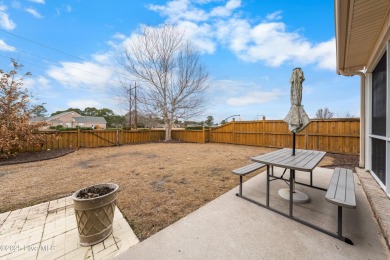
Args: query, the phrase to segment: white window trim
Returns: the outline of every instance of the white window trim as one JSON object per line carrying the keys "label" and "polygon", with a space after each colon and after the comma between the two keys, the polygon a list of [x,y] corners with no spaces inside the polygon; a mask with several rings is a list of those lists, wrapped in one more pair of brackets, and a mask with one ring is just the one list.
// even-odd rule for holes
{"label": "white window trim", "polygon": [[[387,50],[387,65],[386,90],[387,94],[386,103],[386,136],[380,136],[372,134],[372,73],[367,73],[366,78],[366,105],[365,109],[366,113],[366,147],[365,156],[366,160],[365,169],[370,173],[387,195],[390,199],[390,42],[388,42],[386,47],[383,53]],[[382,183],[380,179],[376,176],[372,170],[372,157],[371,159],[372,151],[372,138],[386,141],[386,183]],[[378,61],[382,58],[383,54],[378,57]]]}

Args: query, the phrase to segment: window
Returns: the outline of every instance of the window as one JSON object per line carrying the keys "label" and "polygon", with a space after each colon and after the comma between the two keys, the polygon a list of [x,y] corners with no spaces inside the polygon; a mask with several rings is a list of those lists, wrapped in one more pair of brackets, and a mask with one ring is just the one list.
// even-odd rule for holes
{"label": "window", "polygon": [[386,96],[387,98],[386,91],[386,60],[386,51],[385,53],[374,70],[372,76],[372,134],[382,136],[386,136]]}
{"label": "window", "polygon": [[379,179],[383,184],[386,184],[386,142],[387,141],[374,138],[372,138],[372,153],[371,157],[372,161],[372,170]]}

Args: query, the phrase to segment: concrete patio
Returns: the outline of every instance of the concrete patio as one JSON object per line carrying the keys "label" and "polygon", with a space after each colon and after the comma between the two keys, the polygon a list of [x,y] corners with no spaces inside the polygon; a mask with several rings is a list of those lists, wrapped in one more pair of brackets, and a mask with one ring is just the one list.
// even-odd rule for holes
{"label": "concrete patio", "polygon": [[0,259],[11,259],[110,259],[123,252],[139,242],[138,238],[134,234],[127,222],[116,206],[115,210],[113,232],[106,240],[93,246],[83,247],[79,246],[78,230],[71,197],[64,198],[0,214]]}
{"label": "concrete patio", "polygon": [[[175,223],[140,243],[119,210],[116,208],[113,230],[113,234],[103,242],[91,247],[80,247],[72,201],[70,197],[0,214],[0,258],[9,259],[182,259],[337,259],[390,259],[390,254],[382,233],[357,176],[355,174],[357,209],[344,209],[344,217],[343,234],[354,242],[352,246],[235,196],[237,187]],[[325,191],[297,185],[297,189],[309,195],[311,200],[308,204],[296,204],[293,211],[295,216],[336,233],[337,215],[337,207],[325,201]],[[243,191],[244,195],[261,202],[265,202],[265,174],[263,173],[245,182]],[[288,187],[283,181],[272,181],[271,186],[271,206],[288,213],[288,202],[278,196],[278,189]],[[330,169],[316,168],[313,175],[315,185],[327,188],[332,173]],[[297,181],[308,182],[309,173],[297,172]],[[280,175],[282,170],[275,167],[275,173]]]}
{"label": "concrete patio", "polygon": [[[390,254],[377,221],[374,217],[366,196],[356,175],[355,174],[357,209],[344,209],[344,215],[343,234],[354,242],[352,246],[280,215],[235,196],[239,188],[235,188],[170,226],[133,247],[121,255],[116,259],[390,259]],[[337,226],[337,207],[325,201],[325,192],[307,187],[297,185],[297,189],[309,195],[311,200],[308,204],[294,205],[294,216],[298,217],[328,230],[336,232]],[[244,195],[265,203],[265,176],[264,172],[244,183]],[[271,206],[288,213],[288,201],[281,199],[277,193],[279,189],[288,187],[283,181],[272,181],[271,186]],[[323,188],[327,188],[333,170],[322,168],[316,168],[313,174],[314,184]],[[309,181],[309,173],[297,172],[297,179],[303,181]],[[280,174],[282,170],[276,168],[275,172]]]}

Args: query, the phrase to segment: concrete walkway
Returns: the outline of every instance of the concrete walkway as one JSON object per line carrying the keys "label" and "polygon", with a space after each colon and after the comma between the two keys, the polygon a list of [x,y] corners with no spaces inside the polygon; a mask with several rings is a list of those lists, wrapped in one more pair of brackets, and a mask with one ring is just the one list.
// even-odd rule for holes
{"label": "concrete walkway", "polygon": [[132,230],[116,206],[114,217],[113,233],[104,241],[93,246],[83,247],[79,246],[78,230],[71,197],[68,197],[40,204],[29,207],[0,214],[0,259],[110,259],[123,252],[139,242],[138,238],[134,234]]}
{"label": "concrete walkway", "polygon": [[[383,236],[356,175],[355,174],[357,209],[343,209],[344,215],[343,233],[354,242],[353,246],[298,223],[280,215],[235,196],[239,188],[235,188],[182,219],[133,247],[121,255],[116,259],[390,259],[390,255]],[[298,217],[326,229],[336,232],[337,224],[337,206],[325,201],[325,192],[307,187],[297,185],[297,190],[304,192],[310,196],[311,202],[294,206],[294,216]],[[265,203],[265,176],[264,172],[244,183],[244,195]],[[278,196],[278,189],[288,187],[283,181],[272,181],[271,186],[271,206],[288,213],[288,201],[284,200]],[[313,174],[315,185],[327,188],[333,170],[321,168],[316,168]],[[308,173],[296,172],[297,180],[308,181]],[[281,173],[281,169],[276,169],[276,173]]]}

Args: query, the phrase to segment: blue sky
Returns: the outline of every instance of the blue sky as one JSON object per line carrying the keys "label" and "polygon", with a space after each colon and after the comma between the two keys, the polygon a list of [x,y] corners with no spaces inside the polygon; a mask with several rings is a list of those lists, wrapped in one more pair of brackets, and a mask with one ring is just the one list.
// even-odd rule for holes
{"label": "blue sky", "polygon": [[290,76],[293,68],[301,67],[305,74],[303,101],[304,108],[311,119],[319,108],[327,107],[341,118],[348,113],[359,117],[359,77],[350,78],[337,75],[335,63],[334,12],[333,0],[312,1],[300,0],[291,1],[285,0],[170,0],[127,1],[81,0],[62,1],[42,0],[0,0],[0,68],[6,71],[11,70],[9,56],[20,61],[33,76],[24,81],[37,100],[33,102],[44,103],[50,113],[72,107],[83,109],[88,106],[100,108],[107,107],[120,114],[125,113],[117,99],[121,68],[115,60],[125,44],[143,25],[156,27],[165,23],[175,24],[184,31],[186,36],[201,52],[201,58],[208,68],[210,76],[207,97],[208,107],[201,117],[192,119],[203,120],[211,114],[217,123],[229,116],[239,114],[238,120],[253,120],[265,115],[267,119],[283,119],[290,109]]}

